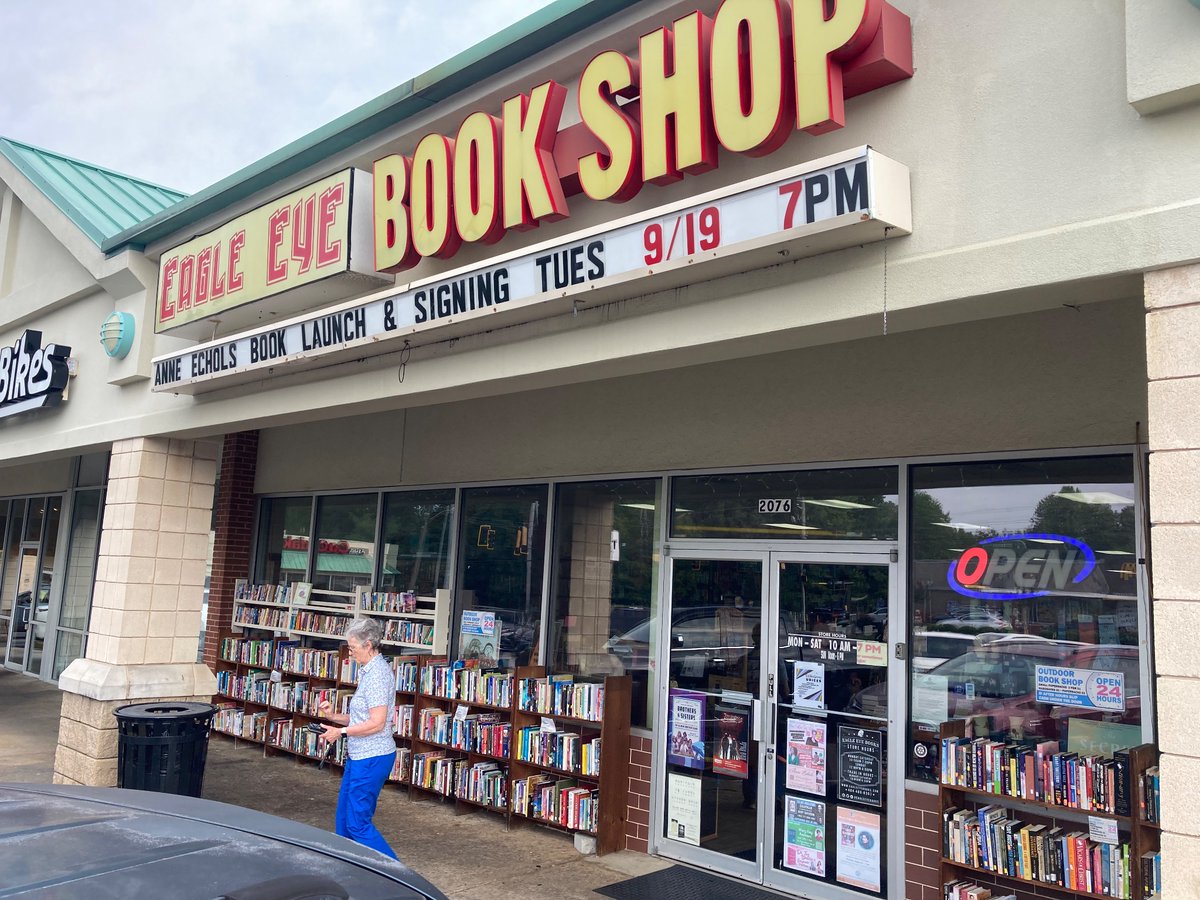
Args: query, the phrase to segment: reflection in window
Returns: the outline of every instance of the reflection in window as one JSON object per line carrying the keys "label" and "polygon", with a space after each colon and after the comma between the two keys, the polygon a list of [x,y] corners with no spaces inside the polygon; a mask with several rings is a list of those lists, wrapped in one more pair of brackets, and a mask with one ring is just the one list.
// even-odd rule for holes
{"label": "reflection in window", "polygon": [[102,490],[79,490],[75,494],[72,526],[59,626],[79,630],[86,630],[98,550],[102,496]]}
{"label": "reflection in window", "polygon": [[747,473],[679,477],[672,480],[672,510],[671,535],[675,538],[714,538],[796,540],[896,540],[898,523],[898,472],[896,467]]}
{"label": "reflection in window", "polygon": [[374,576],[374,556],[378,495],[372,494],[326,496],[318,499],[316,523],[316,550],[313,581],[313,597],[323,597],[328,602],[352,603],[356,586],[370,586]]}
{"label": "reflection in window", "polygon": [[561,484],[556,493],[554,586],[548,640],[549,672],[599,678],[609,674],[630,674],[632,682],[632,725],[648,725],[650,622],[657,579],[655,562],[660,486],[659,479]]}
{"label": "reflection in window", "polygon": [[[1064,750],[1106,754],[1141,742],[1138,578],[1132,457],[1126,455],[1072,459],[1026,460],[913,467],[912,471],[911,648],[914,777],[937,778],[935,744],[941,721],[965,719],[972,734],[1020,743],[1056,740]],[[1119,699],[1057,696],[1052,703],[1038,675],[1038,666],[1117,673],[1123,684]]]}
{"label": "reflection in window", "polygon": [[[546,485],[479,488],[464,490],[461,535],[461,574],[457,611],[475,610],[494,614],[500,634],[499,649],[481,640],[481,650],[489,659],[494,651],[501,666],[524,665],[537,658],[536,644],[540,627],[545,545],[545,518],[548,489]],[[456,631],[460,619],[451,624]]]}
{"label": "reflection in window", "polygon": [[452,490],[412,491],[385,495],[381,549],[382,569],[379,585],[380,591],[413,591],[421,596],[433,596],[437,589],[447,587],[449,579],[449,561],[452,532],[451,525],[454,514],[454,494]]}
{"label": "reflection in window", "polygon": [[312,497],[264,498],[261,508],[258,556],[254,580],[259,583],[279,584],[305,580],[307,576],[312,506]]}

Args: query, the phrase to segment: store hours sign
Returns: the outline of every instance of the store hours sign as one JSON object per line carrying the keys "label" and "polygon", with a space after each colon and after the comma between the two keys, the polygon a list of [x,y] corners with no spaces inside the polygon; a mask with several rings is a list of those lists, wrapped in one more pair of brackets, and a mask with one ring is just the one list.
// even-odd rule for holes
{"label": "store hours sign", "polygon": [[0,348],[0,418],[35,409],[59,405],[69,378],[68,359],[72,349],[68,346],[52,343],[42,345],[42,332],[35,330],[27,330],[11,345]]}
{"label": "store hours sign", "polygon": [[912,229],[907,169],[865,147],[646,213],[485,264],[415,283],[401,292],[392,291],[155,359],[153,388],[158,391],[192,391],[218,388],[254,377],[338,362],[338,357],[359,358],[562,312],[551,300],[588,303],[658,290],[651,280],[686,268],[688,276],[704,265],[721,261],[743,270],[778,261],[781,246],[797,257],[882,239],[886,228],[903,235]]}

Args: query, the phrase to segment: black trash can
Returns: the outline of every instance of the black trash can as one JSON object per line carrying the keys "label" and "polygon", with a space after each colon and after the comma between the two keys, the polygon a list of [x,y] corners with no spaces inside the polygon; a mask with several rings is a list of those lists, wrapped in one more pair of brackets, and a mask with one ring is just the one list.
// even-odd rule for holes
{"label": "black trash can", "polygon": [[118,721],[118,787],[151,791],[196,797],[200,797],[206,757],[209,725],[218,707],[207,703],[165,701],[127,705],[118,708],[113,712]]}

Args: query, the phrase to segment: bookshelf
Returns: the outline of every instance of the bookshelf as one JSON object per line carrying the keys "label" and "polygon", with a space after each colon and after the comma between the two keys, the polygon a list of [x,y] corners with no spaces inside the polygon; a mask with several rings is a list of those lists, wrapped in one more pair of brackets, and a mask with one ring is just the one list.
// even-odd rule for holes
{"label": "bookshelf", "polygon": [[[964,720],[943,723],[939,793],[942,835],[941,874],[943,886],[962,879],[983,881],[1023,896],[1055,894],[1067,897],[1118,897],[1141,900],[1157,896],[1153,887],[1162,880],[1155,856],[1160,849],[1153,783],[1147,781],[1147,771],[1155,773],[1156,751],[1148,744],[1116,752],[1112,758],[1061,753],[1057,742],[1008,744],[983,738],[969,739]],[[1092,840],[1107,831],[1106,840]],[[1115,831],[1116,844],[1108,842]]]}
{"label": "bookshelf", "polygon": [[514,819],[525,818],[555,828],[594,835],[598,855],[621,850],[624,843],[627,787],[631,681],[629,676],[608,676],[602,684],[578,683],[561,676],[532,676],[520,672],[513,712],[513,746],[510,802]]}
{"label": "bookshelf", "polygon": [[359,614],[377,619],[383,628],[383,644],[401,648],[406,652],[443,656],[448,652],[451,597],[449,590],[439,588],[432,597],[418,595],[413,592],[373,592],[365,587],[358,587],[355,596],[355,609]]}

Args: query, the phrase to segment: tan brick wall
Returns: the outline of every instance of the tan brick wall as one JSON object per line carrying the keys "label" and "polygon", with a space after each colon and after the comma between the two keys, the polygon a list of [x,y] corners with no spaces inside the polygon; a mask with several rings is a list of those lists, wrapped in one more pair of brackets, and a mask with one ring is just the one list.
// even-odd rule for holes
{"label": "tan brick wall", "polygon": [[1161,752],[1164,899],[1200,897],[1200,809],[1195,802],[1195,785],[1200,778],[1200,744],[1196,739],[1195,697],[1200,688],[1200,654],[1195,653],[1196,635],[1200,633],[1200,584],[1195,575],[1200,536],[1200,376],[1200,264],[1146,274],[1145,282],[1150,464],[1150,539],[1159,745]]}

